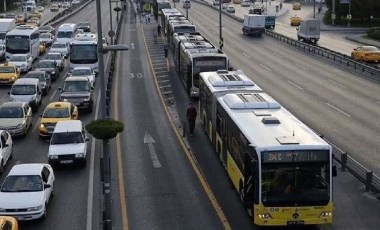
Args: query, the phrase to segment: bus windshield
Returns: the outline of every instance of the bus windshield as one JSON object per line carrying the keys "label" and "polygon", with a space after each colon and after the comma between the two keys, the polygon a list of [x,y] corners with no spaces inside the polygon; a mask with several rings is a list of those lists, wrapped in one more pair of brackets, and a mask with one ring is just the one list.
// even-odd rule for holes
{"label": "bus windshield", "polygon": [[73,38],[73,32],[71,31],[58,31],[57,38]]}
{"label": "bus windshield", "polygon": [[187,33],[196,32],[196,30],[195,26],[177,26],[173,28],[173,33]]}
{"label": "bus windshield", "polygon": [[72,45],[70,51],[70,62],[76,64],[89,64],[98,62],[97,47],[96,43],[92,45]]}
{"label": "bus windshield", "polygon": [[199,76],[200,72],[206,72],[215,71],[223,69],[226,70],[228,69],[226,57],[200,57],[194,59],[193,68],[193,84],[195,87],[199,87]]}
{"label": "bus windshield", "polygon": [[302,163],[264,163],[262,167],[262,201],[265,206],[290,206],[321,205],[326,205],[330,199],[330,177],[329,162],[306,162]]}
{"label": "bus windshield", "polygon": [[30,52],[30,41],[29,37],[23,36],[7,36],[6,39],[6,51],[14,54],[21,53],[25,53]]}

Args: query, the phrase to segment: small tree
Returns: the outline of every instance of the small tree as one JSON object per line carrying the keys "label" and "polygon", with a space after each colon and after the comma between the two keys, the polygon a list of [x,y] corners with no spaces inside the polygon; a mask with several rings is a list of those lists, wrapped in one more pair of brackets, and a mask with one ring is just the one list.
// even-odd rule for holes
{"label": "small tree", "polygon": [[117,136],[118,133],[120,133],[124,131],[124,124],[120,121],[119,121],[109,118],[105,119],[100,119],[92,121],[88,124],[86,125],[86,129],[93,137],[97,139],[106,140],[111,139]]}

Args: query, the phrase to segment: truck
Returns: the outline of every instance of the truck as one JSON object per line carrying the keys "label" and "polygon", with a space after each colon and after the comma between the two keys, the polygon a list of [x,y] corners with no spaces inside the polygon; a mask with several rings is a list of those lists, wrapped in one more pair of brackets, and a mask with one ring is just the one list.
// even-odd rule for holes
{"label": "truck", "polygon": [[16,19],[2,18],[0,20],[0,44],[5,44],[5,37],[6,33],[12,30],[16,27]]}
{"label": "truck", "polygon": [[301,21],[300,25],[297,29],[297,33],[298,41],[302,41],[307,43],[311,43],[313,44],[317,43],[320,37],[320,20],[314,19],[309,19]]}
{"label": "truck", "polygon": [[245,16],[244,14],[244,19],[243,26],[242,30],[244,35],[253,35],[262,36],[262,35],[265,31],[265,20],[266,16],[265,15],[251,14],[246,14]]}

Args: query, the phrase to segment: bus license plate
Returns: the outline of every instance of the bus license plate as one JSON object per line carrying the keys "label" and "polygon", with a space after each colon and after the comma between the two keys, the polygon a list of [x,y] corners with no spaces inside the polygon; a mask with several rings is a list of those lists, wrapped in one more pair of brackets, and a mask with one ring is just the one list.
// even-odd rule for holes
{"label": "bus license plate", "polygon": [[299,220],[295,221],[287,221],[287,225],[304,225],[304,221],[302,220]]}
{"label": "bus license plate", "polygon": [[73,160],[61,160],[60,163],[63,164],[68,164],[73,163]]}

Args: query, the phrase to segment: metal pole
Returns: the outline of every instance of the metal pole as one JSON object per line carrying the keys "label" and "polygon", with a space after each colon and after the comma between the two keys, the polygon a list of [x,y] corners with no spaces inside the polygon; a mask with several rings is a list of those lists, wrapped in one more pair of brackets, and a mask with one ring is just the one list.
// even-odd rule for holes
{"label": "metal pole", "polygon": [[[219,35],[220,39],[219,43],[222,42],[223,38],[222,33],[222,0],[219,0]],[[221,43],[220,45],[220,49],[221,51],[223,46]]]}
{"label": "metal pole", "polygon": [[[103,183],[104,203],[103,230],[112,230],[111,207],[111,195],[110,188],[111,188],[110,184],[111,180],[110,169],[110,161],[108,145],[108,140],[103,140],[102,146],[103,154],[103,164],[102,166],[104,175],[103,176]],[[100,82],[100,90],[101,94],[100,101],[100,109],[101,107],[100,119],[104,119],[107,117],[106,104],[106,88],[104,71],[103,52],[103,47],[101,42],[99,42],[98,45],[99,74]],[[100,0],[96,0],[97,24],[97,31],[98,41],[102,41],[102,28],[101,11],[101,7]]]}
{"label": "metal pole", "polygon": [[[109,0],[109,8],[110,14],[109,12],[110,16],[110,30],[113,30],[112,19],[112,11],[111,0]],[[112,38],[110,40],[110,44],[113,45],[113,37],[109,37]]]}
{"label": "metal pole", "polygon": [[[349,8],[348,15],[352,16],[351,15],[351,0],[349,0]],[[349,17],[347,26],[350,27],[350,23],[351,17],[350,19]]]}
{"label": "metal pole", "polygon": [[186,8],[186,19],[188,19],[188,8]]}
{"label": "metal pole", "polygon": [[4,12],[6,12],[7,11],[6,6],[6,0],[4,0]]}
{"label": "metal pole", "polygon": [[[335,0],[332,0],[332,14],[335,15]],[[335,25],[335,20],[336,19],[332,18],[332,25]]]}
{"label": "metal pole", "polygon": [[314,0],[313,5],[313,17],[315,20],[316,10],[316,0]]}

